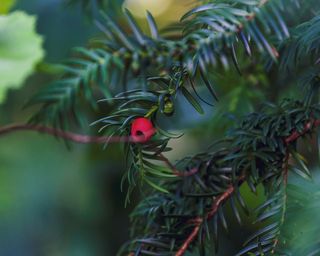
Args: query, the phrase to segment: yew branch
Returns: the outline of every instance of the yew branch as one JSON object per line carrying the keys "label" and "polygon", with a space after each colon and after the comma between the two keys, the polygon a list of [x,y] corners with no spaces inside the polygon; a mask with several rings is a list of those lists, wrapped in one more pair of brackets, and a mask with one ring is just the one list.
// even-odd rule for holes
{"label": "yew branch", "polygon": [[4,126],[0,128],[0,135],[3,135],[19,131],[29,131],[38,132],[51,135],[77,143],[86,144],[94,143],[96,144],[110,142],[108,143],[131,142],[137,142],[137,140],[133,141],[133,139],[129,136],[92,136],[79,134],[61,130],[54,128],[41,125],[25,124],[14,124],[12,125]]}
{"label": "yew branch", "polygon": [[173,172],[176,175],[180,177],[187,177],[191,176],[195,174],[199,171],[199,169],[195,167],[188,171],[181,171],[177,169],[176,168],[170,161],[169,159],[165,157],[161,152],[159,155],[159,156],[164,162]]}
{"label": "yew branch", "polygon": [[[190,234],[179,249],[175,255],[176,256],[183,256],[188,249],[191,244],[196,238],[201,226],[204,221],[206,219],[209,220],[215,215],[221,204],[231,196],[235,189],[234,185],[230,185],[226,191],[215,199],[213,202],[211,210],[208,213],[205,219],[197,217],[197,218],[190,221],[195,224],[194,228]],[[320,120],[312,120],[306,124],[302,132],[297,131],[293,131],[291,135],[285,138],[284,137],[284,141],[287,145],[295,141],[302,136],[316,127],[320,126]],[[284,183],[287,184],[288,172],[288,168],[289,152],[287,151],[284,161]],[[241,183],[245,178],[243,175],[238,182]]]}
{"label": "yew branch", "polygon": [[[73,133],[54,128],[41,125],[25,124],[14,124],[12,125],[4,126],[0,128],[0,135],[8,134],[13,132],[22,131],[33,131],[47,134],[68,140],[78,143],[86,144],[91,143],[103,143],[108,142],[112,143],[127,142],[134,142],[130,136],[91,136]],[[197,218],[190,220],[190,222],[195,224],[194,228],[177,252],[174,256],[182,256],[188,249],[191,244],[195,239],[199,231],[201,226],[205,219],[211,219],[215,215],[221,204],[231,196],[235,189],[234,185],[230,185],[224,193],[214,199],[211,210],[207,214],[206,218],[197,217]],[[302,132],[297,131],[293,131],[291,135],[283,139],[287,145],[295,141],[302,136],[316,127],[320,126],[320,120],[313,120],[311,121],[307,122]],[[189,176],[193,175],[198,172],[198,168],[194,168],[187,172],[182,172],[178,171],[175,167],[164,155],[160,154],[165,163],[179,176]],[[287,170],[285,170],[285,181],[287,178]],[[245,179],[242,177],[238,180],[241,182]],[[287,154],[286,159],[287,161],[288,155]]]}
{"label": "yew branch", "polygon": [[[195,223],[195,225],[192,231],[181,247],[179,249],[175,255],[176,256],[182,256],[187,250],[191,244],[195,239],[197,236],[201,226],[205,219],[204,219],[200,217],[195,218],[197,219],[193,219],[189,222]],[[212,205],[211,209],[207,215],[206,219],[209,220],[215,215],[221,204],[231,196],[235,189],[233,185],[230,185],[224,193],[215,198]]]}
{"label": "yew branch", "polygon": [[288,144],[295,141],[300,137],[304,135],[308,132],[312,130],[312,129],[317,127],[320,126],[320,120],[313,120],[306,123],[304,128],[303,131],[299,132],[298,131],[294,131],[291,135],[286,138],[285,139],[285,143]]}

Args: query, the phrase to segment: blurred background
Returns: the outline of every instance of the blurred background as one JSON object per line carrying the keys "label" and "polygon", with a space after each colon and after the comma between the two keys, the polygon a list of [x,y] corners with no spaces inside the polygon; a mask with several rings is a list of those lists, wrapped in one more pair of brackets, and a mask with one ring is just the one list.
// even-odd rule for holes
{"label": "blurred background", "polygon": [[[129,214],[139,198],[139,190],[132,197],[132,203],[124,208],[125,193],[120,192],[120,181],[125,168],[122,148],[118,145],[111,145],[104,151],[100,145],[72,145],[69,149],[63,141],[48,136],[27,132],[20,132],[0,137],[0,255],[11,256],[86,256],[115,255],[120,246],[129,238]],[[185,131],[185,136],[172,142],[175,150],[169,156],[173,161],[184,155],[199,152],[207,147],[214,139],[222,136],[228,127],[237,122],[236,118],[252,110],[264,99],[276,101],[284,96],[296,96],[295,87],[274,78],[277,74],[266,75],[256,59],[249,61],[240,55],[244,76],[239,76],[233,68],[227,71],[217,70],[213,79],[224,86],[217,86],[218,92],[222,97],[219,106],[213,109],[205,105],[208,114],[201,117],[185,102],[179,102],[177,113],[163,125],[174,128]],[[34,109],[23,109],[27,100],[39,89],[55,78],[56,72],[54,64],[62,61],[69,56],[73,47],[86,45],[91,37],[100,34],[91,18],[100,18],[95,6],[83,7],[79,4],[69,4],[64,0],[17,0],[10,11],[23,11],[36,17],[36,32],[43,37],[44,58],[37,65],[30,76],[22,83],[20,90],[8,90],[0,109],[0,124],[26,122]],[[144,17],[146,8],[153,14],[161,27],[178,20],[180,16],[194,4],[192,0],[127,0],[125,1],[106,1],[104,8],[121,23],[123,18],[120,11],[123,6],[130,9],[143,27],[145,23]],[[238,235],[221,237],[221,255],[230,255],[239,248],[242,236],[251,230],[234,225]],[[262,192],[253,197],[248,191],[248,199],[254,207],[263,200]],[[316,154],[311,154],[311,164],[317,166]],[[88,123],[99,118],[89,112]],[[81,132],[95,133],[95,130],[86,129]],[[311,145],[310,151],[314,152],[315,145]],[[233,115],[224,115],[223,112],[229,112]]]}

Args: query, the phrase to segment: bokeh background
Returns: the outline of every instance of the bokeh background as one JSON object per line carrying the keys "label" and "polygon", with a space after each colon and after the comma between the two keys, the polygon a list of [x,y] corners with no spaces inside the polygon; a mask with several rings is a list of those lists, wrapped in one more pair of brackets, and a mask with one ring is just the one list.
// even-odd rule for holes
{"label": "bokeh background", "polygon": [[[29,132],[21,132],[0,137],[0,255],[9,256],[85,256],[116,255],[118,249],[129,237],[129,214],[139,198],[139,190],[132,195],[132,203],[124,207],[125,193],[120,192],[120,181],[125,168],[124,157],[120,145],[111,145],[104,151],[100,145],[67,145],[62,141],[52,137]],[[225,87],[218,87],[218,92],[222,97],[220,105],[213,109],[205,105],[208,114],[200,118],[186,102],[179,102],[177,113],[163,125],[185,132],[185,136],[172,142],[175,150],[168,156],[173,160],[185,155],[198,152],[206,148],[215,138],[219,138],[232,123],[237,123],[236,118],[258,106],[261,101],[266,99],[276,101],[284,96],[295,96],[299,94],[289,82],[283,83],[278,79],[273,79],[272,74],[267,76],[257,60],[248,61],[240,56],[243,67],[243,76],[239,76],[233,68],[228,71],[217,70],[214,79]],[[36,70],[25,82],[20,90],[10,90],[7,94],[6,101],[0,106],[0,124],[26,122],[34,109],[23,109],[24,104],[34,93],[56,77],[55,65],[69,56],[73,47],[86,45],[91,38],[99,34],[98,28],[94,25],[93,18],[100,18],[96,8],[83,9],[80,5],[69,5],[63,0],[17,0],[12,10],[22,10],[37,17],[37,32],[44,37],[45,58],[37,66]],[[120,11],[123,5],[131,10],[143,27],[145,23],[144,16],[146,8],[152,12],[161,27],[177,21],[181,15],[193,5],[193,1],[179,0],[128,0],[124,3],[120,1],[111,1],[104,11],[109,12],[122,24],[123,18]],[[242,236],[252,231],[249,224],[241,228],[234,221],[234,234],[221,237],[221,255],[230,255],[240,247]],[[247,198],[253,208],[263,200],[262,193],[252,197],[248,189]],[[310,154],[311,165],[317,166],[318,162],[316,154]],[[88,111],[88,124],[99,117]],[[94,128],[85,128],[78,131],[94,134]],[[231,112],[233,116],[221,115],[226,111]],[[310,152],[315,152],[313,144]]]}

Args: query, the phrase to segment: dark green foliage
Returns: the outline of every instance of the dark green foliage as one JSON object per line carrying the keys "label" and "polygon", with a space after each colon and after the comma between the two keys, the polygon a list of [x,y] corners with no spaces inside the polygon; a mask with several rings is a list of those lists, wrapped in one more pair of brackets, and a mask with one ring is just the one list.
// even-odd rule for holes
{"label": "dark green foliage", "polygon": [[[97,88],[101,88],[103,92],[117,91],[121,88],[124,92],[132,87],[146,90],[149,86],[148,79],[154,76],[167,79],[168,74],[174,74],[170,76],[177,80],[177,85],[186,84],[186,81],[191,80],[191,85],[198,82],[198,77],[203,80],[203,84],[216,99],[216,95],[207,77],[210,67],[220,65],[228,69],[230,60],[238,68],[236,51],[242,44],[249,56],[255,48],[266,52],[275,60],[277,52],[267,39],[267,34],[276,31],[280,39],[285,39],[288,35],[288,30],[280,15],[282,8],[288,1],[271,1],[261,5],[259,1],[239,1],[235,4],[231,3],[211,3],[195,8],[182,17],[180,29],[174,38],[160,35],[152,15],[147,13],[151,36],[143,33],[128,10],[124,12],[132,34],[125,33],[108,15],[103,14],[104,20],[98,24],[104,34],[104,38],[96,41],[91,49],[82,49],[75,59],[71,59],[64,68],[63,80],[57,82],[59,88],[58,96],[54,94],[50,97],[52,88],[51,86],[33,99],[32,103],[42,103],[44,107],[33,119],[40,123],[45,117],[47,112],[52,124],[64,127],[66,122],[73,116],[73,107],[79,99],[78,95],[82,94],[90,104],[95,104],[95,100],[92,96]],[[202,112],[197,103],[190,96],[182,87],[183,94],[190,100],[198,111]],[[65,112],[61,110],[61,106],[66,106]],[[268,13],[268,20],[263,19]],[[64,113],[69,118],[63,118]],[[60,89],[62,82],[64,89]],[[136,82],[132,86],[132,80]]]}
{"label": "dark green foliage", "polygon": [[33,97],[28,104],[36,104],[45,102],[40,110],[30,121],[33,122],[42,122],[50,124],[59,125],[63,128],[68,125],[70,116],[74,117],[76,121],[81,122],[79,115],[76,110],[80,103],[83,99],[94,108],[97,108],[95,91],[99,91],[101,95],[105,96],[110,95],[109,89],[106,85],[106,82],[110,80],[108,71],[111,67],[119,67],[121,64],[118,59],[102,49],[88,49],[80,48],[75,50],[77,54],[75,57],[68,60],[65,65],[61,66],[64,72],[62,79],[52,83]]}
{"label": "dark green foliage", "polygon": [[[244,249],[237,255],[244,255],[248,252],[261,253],[268,253],[275,249],[279,236],[281,226],[284,220],[286,209],[286,175],[283,168],[294,171],[304,178],[310,174],[300,155],[296,152],[295,143],[287,145],[285,139],[296,131],[303,133],[306,124],[314,118],[319,120],[320,114],[320,105],[306,106],[301,102],[285,100],[281,105],[268,105],[263,112],[250,114],[238,128],[229,133],[228,140],[215,146],[215,150],[193,156],[182,160],[176,165],[176,169],[183,170],[197,169],[196,173],[188,177],[180,177],[173,181],[166,180],[161,187],[169,192],[168,196],[160,194],[156,195],[152,192],[150,196],[141,202],[132,216],[134,222],[133,233],[140,238],[132,241],[128,251],[140,251],[141,255],[150,255],[155,252],[161,255],[170,255],[174,252],[177,252],[192,231],[192,220],[198,216],[206,220],[201,225],[198,238],[195,243],[201,245],[204,241],[217,243],[217,225],[227,228],[228,224],[223,213],[224,203],[219,206],[219,212],[209,219],[210,211],[216,198],[227,190],[231,185],[236,189],[228,199],[236,219],[241,223],[240,211],[248,213],[248,209],[244,200],[239,192],[239,187],[245,179],[254,193],[260,183],[264,185],[267,201],[255,210],[256,218],[256,223],[263,222],[263,227],[246,240]],[[295,160],[294,165],[290,167],[286,155],[290,153]]]}
{"label": "dark green foliage", "polygon": [[[89,49],[77,49],[77,54],[63,66],[64,73],[61,79],[38,94],[31,100],[29,104],[42,104],[40,111],[32,118],[32,122],[42,122],[66,128],[71,116],[80,122],[79,106],[84,100],[95,109],[97,98],[105,98],[98,103],[112,105],[113,112],[94,122],[105,135],[130,137],[131,122],[138,117],[150,118],[157,131],[156,135],[147,143],[134,143],[128,140],[124,143],[128,168],[123,177],[122,188],[128,187],[127,204],[131,190],[138,185],[144,193],[144,198],[132,214],[132,239],[121,249],[120,255],[172,255],[185,250],[203,255],[214,255],[213,251],[207,252],[208,243],[218,250],[220,228],[228,230],[231,221],[225,213],[227,208],[231,208],[234,216],[241,225],[244,214],[253,216],[257,231],[244,241],[243,247],[237,255],[268,255],[277,251],[288,209],[287,175],[293,173],[310,180],[311,174],[297,146],[298,138],[312,133],[319,124],[320,108],[317,97],[320,84],[318,63],[319,59],[319,15],[301,23],[288,25],[283,15],[299,12],[300,2],[296,0],[274,0],[266,1],[250,0],[220,1],[206,1],[184,15],[179,24],[168,33],[160,33],[151,14],[147,14],[150,34],[144,33],[128,10],[123,11],[130,33],[106,14],[102,14],[104,20],[96,23],[104,34],[103,38],[97,39]],[[218,98],[211,74],[215,70],[227,70],[232,65],[241,76],[242,70],[238,56],[243,54],[256,59],[259,53],[272,62],[272,68],[284,76],[299,76],[293,71],[302,61],[306,67],[303,75],[299,77],[304,93],[299,100],[289,99],[282,100],[280,104],[266,103],[259,111],[247,115],[217,143],[204,152],[183,159],[172,165],[163,154],[171,150],[168,146],[170,139],[179,137],[161,128],[160,118],[168,118],[173,114],[177,100],[183,98],[200,114],[205,114],[203,103],[213,106],[219,104]],[[247,184],[254,194],[261,185],[267,200],[255,210],[250,209],[240,189],[243,184]],[[200,88],[205,90],[207,98],[198,92]],[[280,68],[275,64],[280,57]],[[282,74],[284,69],[290,73]]]}
{"label": "dark green foliage", "polygon": [[306,62],[314,64],[320,62],[319,56],[320,46],[320,17],[317,16],[307,21],[292,29],[290,38],[286,40],[281,42],[280,47],[280,52],[282,56],[286,56],[280,59],[280,66],[282,70],[293,70],[296,66],[306,64]]}

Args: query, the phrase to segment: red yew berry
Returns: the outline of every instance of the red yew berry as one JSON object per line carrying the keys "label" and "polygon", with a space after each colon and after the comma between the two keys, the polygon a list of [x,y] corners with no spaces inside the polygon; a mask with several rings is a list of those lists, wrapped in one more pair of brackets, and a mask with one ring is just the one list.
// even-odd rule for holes
{"label": "red yew berry", "polygon": [[156,131],[152,123],[149,119],[142,117],[138,117],[140,118],[136,118],[132,123],[131,128],[131,136],[133,141],[137,143],[137,142],[144,143],[148,141],[153,136]]}

